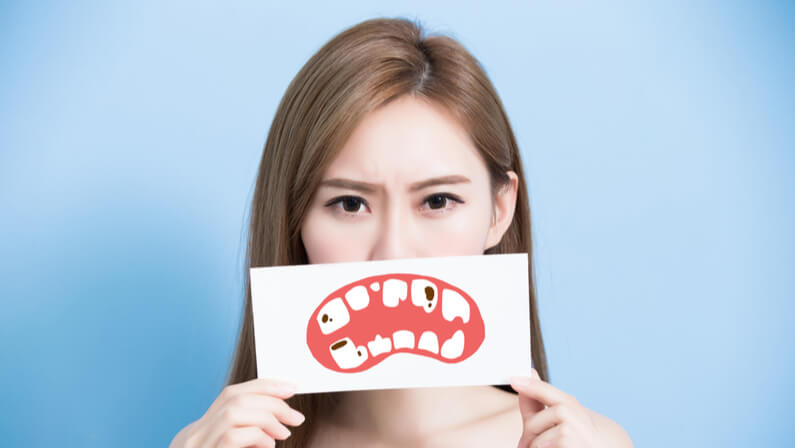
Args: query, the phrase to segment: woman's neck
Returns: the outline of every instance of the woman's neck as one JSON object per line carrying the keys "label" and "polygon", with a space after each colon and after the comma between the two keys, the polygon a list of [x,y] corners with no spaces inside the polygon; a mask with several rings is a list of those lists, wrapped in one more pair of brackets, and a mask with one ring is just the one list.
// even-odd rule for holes
{"label": "woman's neck", "polygon": [[448,433],[477,422],[509,411],[517,407],[516,396],[490,386],[478,386],[476,387],[460,387],[393,389],[349,392],[345,393],[329,422],[341,429],[372,436],[380,440],[420,440],[442,433]]}

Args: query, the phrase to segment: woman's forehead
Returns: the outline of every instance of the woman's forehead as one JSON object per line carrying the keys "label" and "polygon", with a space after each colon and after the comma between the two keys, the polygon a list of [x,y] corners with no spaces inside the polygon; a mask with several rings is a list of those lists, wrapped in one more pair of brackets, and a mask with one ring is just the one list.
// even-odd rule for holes
{"label": "woman's forehead", "polygon": [[408,96],[396,100],[367,115],[359,124],[334,160],[330,164],[324,177],[350,177],[374,180],[397,177],[410,181],[414,179],[459,174],[475,176],[486,169],[467,131],[441,107]]}

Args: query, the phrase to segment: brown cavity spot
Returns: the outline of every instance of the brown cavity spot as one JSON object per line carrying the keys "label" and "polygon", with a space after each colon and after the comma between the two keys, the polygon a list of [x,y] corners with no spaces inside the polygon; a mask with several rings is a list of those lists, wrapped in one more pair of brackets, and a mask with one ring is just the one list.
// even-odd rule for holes
{"label": "brown cavity spot", "polygon": [[432,287],[428,286],[425,287],[426,300],[430,300],[429,301],[433,300],[434,296],[434,291]]}
{"label": "brown cavity spot", "polygon": [[326,314],[324,314],[321,319],[323,323],[326,323],[329,319],[328,315]]}
{"label": "brown cavity spot", "polygon": [[331,349],[334,350],[336,350],[340,348],[345,346],[347,344],[347,340],[342,340],[332,345]]}
{"label": "brown cavity spot", "polygon": [[361,356],[361,352],[362,351],[358,350],[357,351],[358,356]]}

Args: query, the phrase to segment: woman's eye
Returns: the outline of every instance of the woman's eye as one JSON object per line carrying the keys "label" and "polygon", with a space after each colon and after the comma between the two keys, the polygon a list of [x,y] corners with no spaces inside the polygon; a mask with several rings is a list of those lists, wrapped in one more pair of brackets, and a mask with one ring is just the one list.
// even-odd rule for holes
{"label": "woman's eye", "polygon": [[356,213],[360,212],[364,203],[363,199],[361,198],[350,196],[345,196],[334,199],[325,205],[330,206],[334,206],[341,203],[341,208],[347,213]]}
{"label": "woman's eye", "polygon": [[341,200],[343,208],[346,212],[357,212],[360,208],[362,203],[360,199],[354,198],[345,198]]}
{"label": "woman's eye", "polygon": [[435,194],[430,196],[425,199],[424,203],[427,203],[429,208],[433,210],[442,210],[448,208],[453,208],[450,204],[451,201],[455,203],[464,203],[454,196],[449,194]]}
{"label": "woman's eye", "polygon": [[440,195],[435,195],[427,199],[428,204],[431,209],[437,209],[444,208],[447,203],[448,199],[447,197]]}

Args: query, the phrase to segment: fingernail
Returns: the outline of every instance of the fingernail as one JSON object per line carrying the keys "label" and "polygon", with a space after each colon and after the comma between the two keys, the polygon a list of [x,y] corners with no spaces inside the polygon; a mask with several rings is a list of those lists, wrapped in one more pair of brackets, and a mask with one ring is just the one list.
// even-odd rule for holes
{"label": "fingernail", "polygon": [[295,420],[296,421],[296,425],[298,425],[302,424],[305,420],[305,416],[300,412],[296,410],[293,410],[294,421]]}
{"label": "fingernail", "polygon": [[537,369],[532,368],[531,371],[532,376],[536,379],[540,379],[540,376],[536,370]]}

